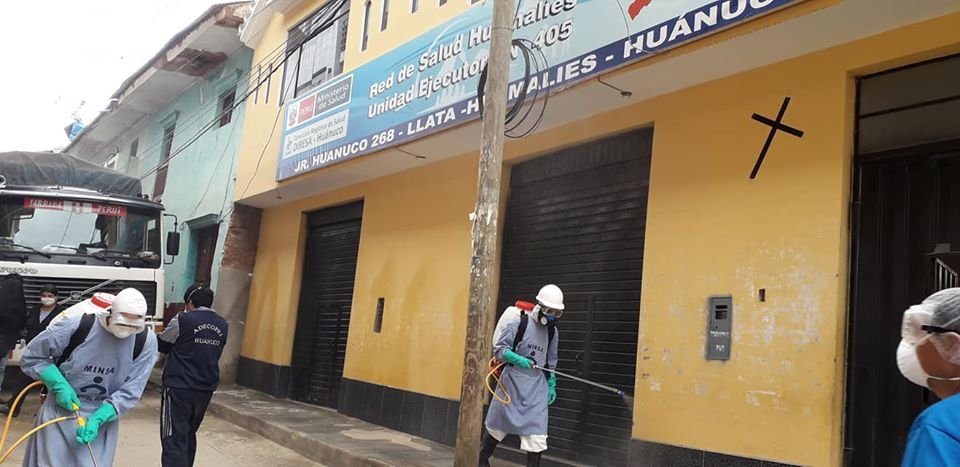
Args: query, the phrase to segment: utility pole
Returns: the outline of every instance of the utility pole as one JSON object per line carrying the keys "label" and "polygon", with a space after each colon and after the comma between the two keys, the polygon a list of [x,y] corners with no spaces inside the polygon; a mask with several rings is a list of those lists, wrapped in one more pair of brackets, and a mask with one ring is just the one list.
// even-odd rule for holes
{"label": "utility pole", "polygon": [[488,61],[479,167],[477,204],[473,215],[471,277],[464,360],[455,462],[455,467],[476,467],[478,463],[482,430],[483,407],[486,397],[483,380],[491,353],[490,338],[494,315],[494,269],[497,240],[498,219],[508,85],[514,9],[514,0],[494,0],[491,29],[492,36]]}

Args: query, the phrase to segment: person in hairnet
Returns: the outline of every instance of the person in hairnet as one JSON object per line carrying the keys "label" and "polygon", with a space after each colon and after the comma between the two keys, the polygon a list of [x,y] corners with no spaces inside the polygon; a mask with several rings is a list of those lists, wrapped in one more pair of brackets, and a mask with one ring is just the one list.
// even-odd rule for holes
{"label": "person in hairnet", "polygon": [[482,442],[479,466],[489,466],[489,460],[497,446],[508,434],[519,435],[521,443],[521,449],[527,453],[527,467],[538,467],[542,454],[547,448],[548,420],[548,406],[553,404],[556,399],[556,378],[554,374],[545,372],[538,368],[555,368],[558,361],[558,333],[555,326],[564,308],[562,290],[554,284],[543,286],[537,296],[537,303],[529,313],[516,307],[507,308],[495,331],[494,354],[496,359],[507,364],[501,373],[501,390],[510,395],[510,403],[506,404],[495,398],[491,403],[485,422],[485,430]]}
{"label": "person in hairnet", "polygon": [[21,358],[21,366],[24,373],[43,382],[48,389],[48,396],[40,408],[35,421],[36,425],[61,417],[79,414],[86,420],[85,426],[79,426],[76,420],[65,421],[40,431],[28,441],[23,467],[74,466],[95,466],[88,445],[92,447],[97,466],[112,466],[119,437],[119,424],[116,420],[137,404],[141,397],[152,369],[158,357],[156,336],[144,327],[148,303],[137,289],[128,288],[117,294],[107,313],[74,315],[54,322],[28,344]]}
{"label": "person in hairnet", "polygon": [[902,325],[902,338],[897,353],[898,367],[905,378],[916,384],[929,389],[942,400],[928,408],[915,420],[909,435],[905,455],[901,465],[905,467],[919,467],[952,466],[960,464],[960,397],[955,397],[960,391],[960,288],[951,288],[933,294],[918,305],[910,307],[904,314]]}

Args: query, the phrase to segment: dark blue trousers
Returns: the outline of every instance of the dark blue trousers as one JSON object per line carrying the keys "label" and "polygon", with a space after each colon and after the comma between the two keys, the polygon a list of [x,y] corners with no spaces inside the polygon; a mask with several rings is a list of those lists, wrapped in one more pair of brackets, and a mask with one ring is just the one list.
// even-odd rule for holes
{"label": "dark blue trousers", "polygon": [[161,411],[161,423],[162,467],[193,467],[197,446],[196,435],[202,422],[213,393],[212,391],[199,391],[184,389],[164,387],[162,392]]}

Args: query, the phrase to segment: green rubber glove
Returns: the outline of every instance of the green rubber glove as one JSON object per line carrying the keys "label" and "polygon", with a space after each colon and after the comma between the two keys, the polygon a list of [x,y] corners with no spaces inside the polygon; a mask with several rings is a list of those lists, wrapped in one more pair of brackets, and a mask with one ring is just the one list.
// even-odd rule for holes
{"label": "green rubber glove", "polygon": [[114,421],[117,417],[117,412],[113,405],[109,403],[103,403],[91,416],[86,419],[85,425],[78,427],[76,433],[76,439],[79,444],[88,444],[94,441],[98,436],[100,427],[104,424]]}
{"label": "green rubber glove", "polygon": [[529,358],[523,357],[517,354],[511,350],[508,349],[503,352],[503,360],[507,363],[511,364],[517,367],[525,369],[529,369],[533,367],[533,362]]}
{"label": "green rubber glove", "polygon": [[38,374],[40,380],[47,386],[48,390],[54,394],[57,405],[70,412],[75,412],[74,406],[79,407],[80,402],[75,391],[60,371],[56,365],[51,364]]}
{"label": "green rubber glove", "polygon": [[550,373],[548,380],[548,386],[549,390],[548,395],[548,405],[552,405],[556,400],[557,396],[556,385],[556,376],[554,373]]}

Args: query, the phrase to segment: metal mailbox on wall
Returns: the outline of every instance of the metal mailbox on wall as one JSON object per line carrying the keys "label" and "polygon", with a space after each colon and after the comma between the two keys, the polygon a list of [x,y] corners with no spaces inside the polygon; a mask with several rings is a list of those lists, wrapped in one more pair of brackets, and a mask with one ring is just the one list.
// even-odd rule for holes
{"label": "metal mailbox on wall", "polygon": [[706,360],[730,360],[730,355],[733,307],[732,306],[732,297],[727,296],[725,297],[710,297],[708,308],[708,321],[706,355]]}

